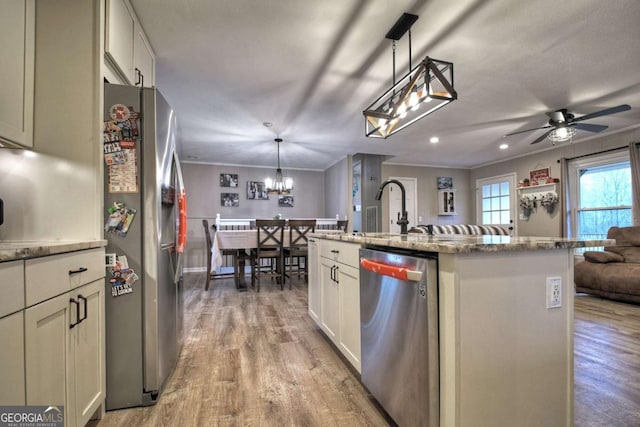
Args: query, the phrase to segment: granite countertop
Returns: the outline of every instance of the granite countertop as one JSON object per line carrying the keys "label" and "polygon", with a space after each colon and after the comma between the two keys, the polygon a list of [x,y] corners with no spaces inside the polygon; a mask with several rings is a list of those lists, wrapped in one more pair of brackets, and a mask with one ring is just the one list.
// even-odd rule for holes
{"label": "granite countertop", "polygon": [[25,259],[76,251],[104,247],[108,244],[106,240],[76,240],[72,241],[0,241],[0,262]]}
{"label": "granite countertop", "polygon": [[608,239],[596,240],[583,240],[554,237],[517,237],[494,235],[485,235],[477,236],[467,235],[445,234],[432,236],[426,234],[410,233],[404,236],[396,233],[384,233],[330,234],[317,231],[310,236],[318,238],[356,243],[365,246],[369,245],[384,246],[391,248],[401,248],[429,252],[452,253],[491,252],[543,250],[609,246],[615,244],[615,240]]}

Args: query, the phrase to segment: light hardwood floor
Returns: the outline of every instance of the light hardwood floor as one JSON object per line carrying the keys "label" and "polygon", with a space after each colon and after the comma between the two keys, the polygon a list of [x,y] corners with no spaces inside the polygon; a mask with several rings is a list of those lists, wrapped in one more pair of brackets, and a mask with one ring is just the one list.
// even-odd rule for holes
{"label": "light hardwood floor", "polygon": [[640,306],[615,302],[580,294],[576,297],[575,312],[574,352],[575,392],[575,427],[633,427],[640,426]]}
{"label": "light hardwood floor", "polygon": [[[306,284],[295,284],[292,292],[264,282],[260,293],[251,292],[237,293],[231,279],[215,279],[209,292],[204,291],[204,274],[189,273],[185,277],[185,341],[179,363],[158,403],[151,407],[109,411],[101,422],[91,422],[92,426],[383,426],[389,425],[352,372],[339,357],[308,316]],[[576,298],[575,329],[575,427],[640,426],[640,307],[580,295]]]}

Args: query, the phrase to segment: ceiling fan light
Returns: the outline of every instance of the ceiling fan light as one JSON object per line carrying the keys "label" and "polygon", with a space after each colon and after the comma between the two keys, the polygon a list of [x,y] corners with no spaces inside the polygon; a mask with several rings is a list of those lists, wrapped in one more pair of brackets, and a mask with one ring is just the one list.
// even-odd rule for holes
{"label": "ceiling fan light", "polygon": [[572,139],[577,133],[576,129],[572,127],[568,126],[561,126],[551,131],[546,137],[553,142],[563,142]]}

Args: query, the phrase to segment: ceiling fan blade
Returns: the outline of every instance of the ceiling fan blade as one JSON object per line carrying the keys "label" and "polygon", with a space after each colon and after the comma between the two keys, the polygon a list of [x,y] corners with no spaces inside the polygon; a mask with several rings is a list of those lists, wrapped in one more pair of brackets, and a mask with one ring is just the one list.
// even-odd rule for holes
{"label": "ceiling fan blade", "polygon": [[576,127],[574,128],[578,129],[590,132],[600,132],[606,130],[609,126],[593,124],[581,123],[573,123],[569,126]]}
{"label": "ceiling fan blade", "polygon": [[592,113],[573,119],[572,122],[576,122],[590,119],[603,116],[617,113],[629,110],[632,108],[628,105],[625,104],[606,109]]}
{"label": "ceiling fan blade", "polygon": [[544,140],[549,134],[555,130],[555,128],[546,132],[541,136],[532,142],[531,143],[532,145],[540,142]]}
{"label": "ceiling fan blade", "polygon": [[550,112],[546,113],[549,118],[553,121],[557,123],[563,123],[567,121],[567,117],[566,115],[567,111],[566,109],[563,109],[552,112]]}
{"label": "ceiling fan blade", "polygon": [[541,127],[535,128],[519,131],[514,132],[504,135],[505,137],[508,136],[519,134],[532,131],[541,129],[545,129],[555,127],[551,125],[547,125]]}

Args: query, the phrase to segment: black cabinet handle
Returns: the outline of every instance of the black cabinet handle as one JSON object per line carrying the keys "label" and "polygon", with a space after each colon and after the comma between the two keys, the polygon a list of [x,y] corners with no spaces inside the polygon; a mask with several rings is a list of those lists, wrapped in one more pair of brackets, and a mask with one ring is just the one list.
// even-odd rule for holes
{"label": "black cabinet handle", "polygon": [[335,266],[335,279],[334,279],[336,284],[339,284],[339,278],[338,280],[339,274],[339,266]]}
{"label": "black cabinet handle", "polygon": [[80,269],[74,270],[69,270],[69,275],[77,274],[80,273],[88,271],[88,268],[82,267],[78,268]]}
{"label": "black cabinet handle", "polygon": [[83,297],[80,293],[78,296],[78,300],[82,300],[84,303],[84,315],[80,318],[79,319],[78,323],[80,323],[85,320],[87,319],[88,311],[87,298]]}
{"label": "black cabinet handle", "polygon": [[145,87],[144,86],[144,76],[138,68],[135,68],[136,79],[135,86]]}
{"label": "black cabinet handle", "polygon": [[330,252],[335,254],[339,254],[339,250],[331,250]]}
{"label": "black cabinet handle", "polygon": [[70,303],[76,305],[76,322],[74,323],[70,323],[70,329],[72,329],[81,322],[79,321],[80,315],[80,306],[79,302],[72,298],[70,298]]}
{"label": "black cabinet handle", "polygon": [[331,271],[330,278],[334,283],[339,284],[338,277],[338,271],[339,267],[335,265],[331,267]]}

